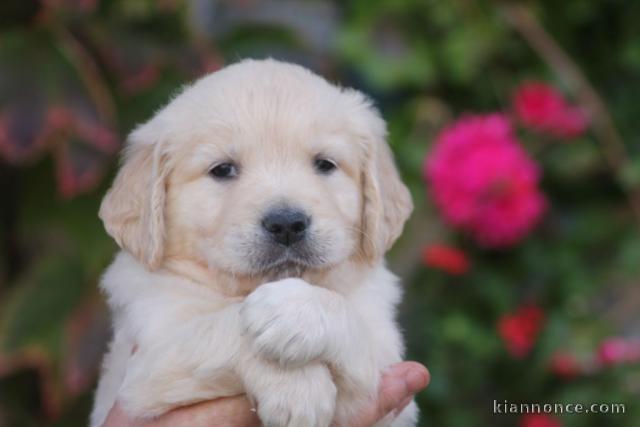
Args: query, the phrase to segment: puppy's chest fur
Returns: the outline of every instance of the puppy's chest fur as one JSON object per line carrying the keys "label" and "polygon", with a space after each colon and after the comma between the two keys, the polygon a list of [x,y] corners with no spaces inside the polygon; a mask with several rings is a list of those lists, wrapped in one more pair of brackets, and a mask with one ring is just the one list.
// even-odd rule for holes
{"label": "puppy's chest fur", "polygon": [[[179,277],[148,272],[127,254],[122,253],[106,273],[102,285],[114,314],[114,340],[106,357],[92,418],[92,426],[98,426],[115,400],[119,398],[131,413],[146,416],[158,415],[178,406],[246,392],[261,409],[260,417],[278,417],[268,409],[268,403],[280,407],[289,399],[308,412],[324,411],[329,414],[298,414],[299,417],[325,417],[329,419],[349,419],[376,390],[379,377],[383,368],[402,359],[402,341],[394,320],[393,308],[401,295],[394,277],[383,267],[374,270],[366,281],[353,288],[348,296],[310,285],[300,279],[290,278],[261,285],[248,297],[227,297]],[[333,402],[325,408],[308,405],[317,400]],[[320,426],[326,424],[290,424],[284,422],[271,425],[294,426]],[[290,274],[290,269],[277,274]],[[279,402],[270,402],[278,395]]]}

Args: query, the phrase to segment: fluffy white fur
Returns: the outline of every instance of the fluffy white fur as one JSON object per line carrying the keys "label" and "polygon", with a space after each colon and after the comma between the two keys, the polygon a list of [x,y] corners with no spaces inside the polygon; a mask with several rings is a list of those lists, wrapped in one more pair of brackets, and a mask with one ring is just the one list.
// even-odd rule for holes
{"label": "fluffy white fur", "polygon": [[[184,404],[245,393],[254,401],[261,420],[266,427],[327,427],[332,421],[345,422],[376,394],[379,378],[386,367],[403,359],[402,339],[394,319],[401,292],[395,277],[384,268],[383,255],[400,233],[412,207],[408,191],[401,182],[385,140],[385,125],[368,100],[356,91],[340,89],[299,66],[269,60],[241,62],[205,77],[186,89],[151,119],[131,134],[122,167],[99,212],[107,230],[123,249],[103,277],[102,286],[114,315],[114,337],[104,363],[90,426],[100,427],[117,399],[132,416],[153,417]],[[312,219],[303,256],[289,249],[275,253],[260,228],[260,219],[270,207],[281,204],[302,207]],[[224,182],[212,178],[207,172],[218,163],[232,161],[238,165],[238,177]],[[383,420],[379,425],[414,426],[418,410],[412,402],[397,418]],[[320,174],[313,168],[317,156],[333,160],[339,167],[330,174]]]}

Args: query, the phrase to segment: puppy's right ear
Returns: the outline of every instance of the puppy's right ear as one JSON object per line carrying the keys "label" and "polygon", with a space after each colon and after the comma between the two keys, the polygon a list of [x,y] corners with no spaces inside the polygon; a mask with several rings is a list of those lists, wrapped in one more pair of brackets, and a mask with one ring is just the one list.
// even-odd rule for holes
{"label": "puppy's right ear", "polygon": [[152,120],[134,131],[130,136],[123,157],[123,163],[110,189],[103,200],[98,214],[104,224],[107,233],[115,239],[119,246],[129,252],[149,269],[153,270],[162,262],[164,239],[164,214],[166,177],[168,173],[166,162],[166,156],[163,152],[163,141]]}

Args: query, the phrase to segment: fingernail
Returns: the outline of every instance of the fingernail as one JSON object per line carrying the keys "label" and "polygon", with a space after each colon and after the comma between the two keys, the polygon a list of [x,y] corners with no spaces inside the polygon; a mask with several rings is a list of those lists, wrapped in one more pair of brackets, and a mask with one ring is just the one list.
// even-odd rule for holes
{"label": "fingernail", "polygon": [[405,376],[405,380],[407,387],[408,391],[412,394],[426,387],[427,381],[427,377],[426,372],[420,371],[422,370],[412,369],[407,372]]}

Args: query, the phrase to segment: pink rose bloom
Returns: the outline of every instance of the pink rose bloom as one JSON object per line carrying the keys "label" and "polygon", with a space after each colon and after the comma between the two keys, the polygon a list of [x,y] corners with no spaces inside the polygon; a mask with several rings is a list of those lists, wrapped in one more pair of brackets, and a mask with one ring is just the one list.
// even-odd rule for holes
{"label": "pink rose bloom", "polygon": [[423,249],[422,258],[424,265],[430,267],[438,269],[452,275],[462,275],[468,272],[470,268],[470,263],[466,254],[457,248],[441,244],[433,244]]}
{"label": "pink rose bloom", "polygon": [[551,86],[541,82],[530,82],[521,85],[515,92],[513,98],[513,104],[516,115],[522,124],[538,132],[545,133],[557,138],[568,139],[577,137],[584,133],[588,124],[587,117],[580,108],[569,105],[560,92]]}
{"label": "pink rose bloom", "polygon": [[620,337],[613,337],[605,340],[601,343],[598,349],[597,360],[603,365],[612,365],[626,363],[636,362],[640,360],[640,343],[627,340]]}
{"label": "pink rose bloom", "polygon": [[498,332],[510,354],[516,358],[522,358],[528,355],[537,341],[538,336],[544,325],[545,321],[545,314],[541,308],[535,305],[525,305],[520,307],[514,312],[506,314],[500,317],[497,327]]}
{"label": "pink rose bloom", "polygon": [[562,427],[562,423],[556,418],[550,415],[544,414],[526,414],[521,417],[519,423],[519,427]]}
{"label": "pink rose bloom", "polygon": [[581,374],[582,368],[577,360],[571,353],[561,350],[555,352],[550,359],[549,367],[552,373],[561,378],[568,380],[576,377]]}
{"label": "pink rose bloom", "polygon": [[434,200],[446,221],[473,236],[480,245],[487,247],[507,247],[516,244],[535,226],[545,210],[545,200],[538,188],[539,174],[538,167],[519,144],[506,117],[500,114],[466,116],[443,130],[437,137],[434,147],[425,160],[424,173]]}

